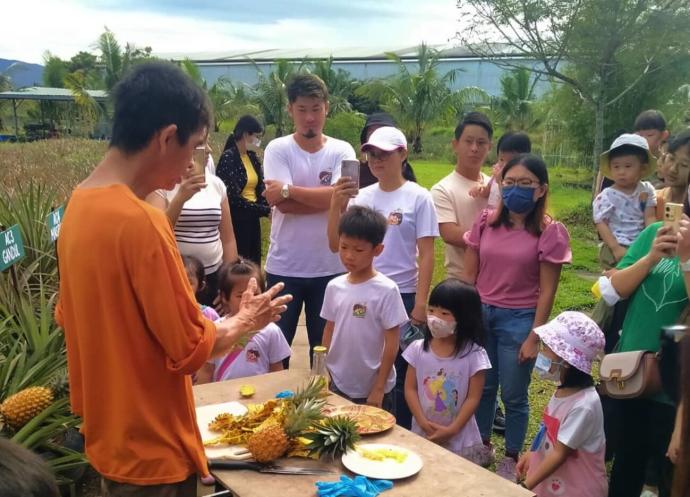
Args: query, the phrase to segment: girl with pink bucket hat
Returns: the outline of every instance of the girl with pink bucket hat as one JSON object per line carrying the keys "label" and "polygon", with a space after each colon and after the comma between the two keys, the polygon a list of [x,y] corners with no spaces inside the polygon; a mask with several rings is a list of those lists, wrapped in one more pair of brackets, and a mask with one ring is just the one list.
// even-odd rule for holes
{"label": "girl with pink bucket hat", "polygon": [[565,496],[592,497],[604,497],[609,493],[605,467],[605,440],[602,408],[591,374],[593,361],[604,351],[605,336],[595,322],[581,312],[565,311],[545,325],[535,328],[535,332],[541,340],[542,348],[536,360],[535,371],[543,379],[558,382],[559,386],[545,409],[541,426],[528,453],[523,454],[517,466],[518,477],[524,478],[522,485],[534,491],[538,497]]}

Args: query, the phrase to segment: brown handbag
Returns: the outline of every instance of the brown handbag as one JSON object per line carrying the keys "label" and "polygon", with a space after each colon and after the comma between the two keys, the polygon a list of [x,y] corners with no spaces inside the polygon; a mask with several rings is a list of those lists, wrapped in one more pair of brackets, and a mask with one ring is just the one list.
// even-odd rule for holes
{"label": "brown handbag", "polygon": [[601,381],[600,390],[603,395],[618,399],[642,398],[649,397],[662,391],[662,386],[659,365],[659,354],[647,351],[634,351],[632,352],[622,352],[609,354],[605,356],[600,365],[600,375]]}

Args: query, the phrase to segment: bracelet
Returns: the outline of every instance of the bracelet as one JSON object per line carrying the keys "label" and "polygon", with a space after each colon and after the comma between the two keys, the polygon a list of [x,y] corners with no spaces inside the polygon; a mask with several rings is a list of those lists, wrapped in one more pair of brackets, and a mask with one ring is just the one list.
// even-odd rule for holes
{"label": "bracelet", "polygon": [[684,262],[680,262],[680,267],[682,272],[690,272],[690,259],[688,259],[688,260]]}

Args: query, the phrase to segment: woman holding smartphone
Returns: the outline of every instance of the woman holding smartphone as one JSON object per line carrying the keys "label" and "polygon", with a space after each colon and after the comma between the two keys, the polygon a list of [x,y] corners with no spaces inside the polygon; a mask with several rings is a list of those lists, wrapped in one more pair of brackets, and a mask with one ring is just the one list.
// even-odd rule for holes
{"label": "woman holding smartphone", "polygon": [[202,305],[212,306],[217,293],[217,284],[218,272],[223,262],[232,262],[238,260],[238,255],[231,214],[224,183],[216,176],[205,172],[205,164],[212,151],[206,139],[205,145],[194,150],[194,160],[190,165],[187,174],[173,190],[158,190],[149,195],[146,200],[151,204],[164,210],[173,227],[179,250],[182,255],[195,257],[203,263],[206,279],[206,286],[198,291],[197,298]]}
{"label": "woman holding smartphone", "polygon": [[[388,221],[388,227],[384,240],[384,250],[375,260],[375,268],[397,284],[407,312],[413,324],[419,325],[426,322],[426,308],[433,271],[434,257],[434,238],[439,235],[437,219],[430,191],[407,179],[403,175],[405,161],[407,157],[407,140],[401,130],[391,126],[384,126],[375,130],[360,149],[367,154],[367,164],[378,182],[359,190],[359,183],[354,178],[343,176],[336,182],[329,215],[328,227],[329,247],[335,253],[338,249],[338,224],[341,215],[348,205],[359,205],[369,207],[383,214]],[[395,365],[397,374],[396,387],[396,416],[398,424],[408,429],[411,425],[411,414],[404,399],[404,383],[407,363],[399,352]]]}

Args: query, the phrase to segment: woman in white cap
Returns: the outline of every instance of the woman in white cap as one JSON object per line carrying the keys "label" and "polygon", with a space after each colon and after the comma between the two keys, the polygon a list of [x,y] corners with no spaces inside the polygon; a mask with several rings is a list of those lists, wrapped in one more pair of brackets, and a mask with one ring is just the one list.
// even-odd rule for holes
{"label": "woman in white cap", "polygon": [[[412,323],[420,325],[426,322],[426,308],[434,265],[434,238],[439,235],[437,220],[431,195],[427,190],[403,176],[404,164],[407,157],[407,141],[403,132],[393,126],[384,126],[375,130],[360,149],[367,154],[367,161],[372,174],[377,178],[378,182],[360,190],[355,182],[346,177],[340,178],[335,185],[328,224],[329,246],[334,253],[338,251],[338,223],[341,215],[348,205],[359,205],[368,207],[382,213],[388,221],[388,228],[384,240],[384,250],[374,261],[375,268],[397,284]],[[407,365],[400,354],[396,360],[396,417],[399,425],[410,429],[411,415],[404,399],[404,382]]]}
{"label": "woman in white cap", "polygon": [[590,318],[579,312],[566,311],[548,323],[534,330],[541,340],[542,350],[537,357],[535,372],[544,379],[557,382],[559,386],[545,409],[541,426],[532,444],[530,452],[523,454],[517,467],[518,475],[525,479],[521,483],[540,497],[551,496],[606,497],[608,490],[605,462],[605,438],[601,403],[592,378],[592,364],[596,357],[603,352],[605,339],[602,331]]}

